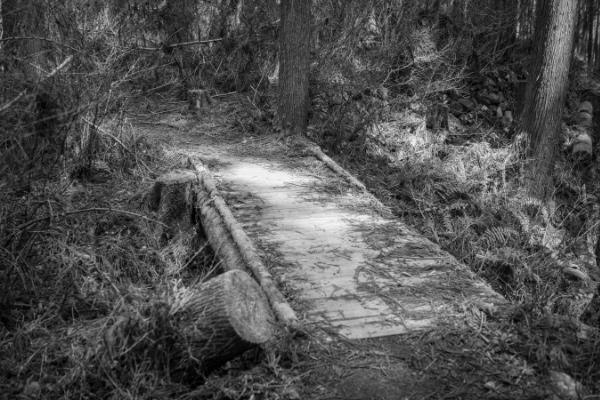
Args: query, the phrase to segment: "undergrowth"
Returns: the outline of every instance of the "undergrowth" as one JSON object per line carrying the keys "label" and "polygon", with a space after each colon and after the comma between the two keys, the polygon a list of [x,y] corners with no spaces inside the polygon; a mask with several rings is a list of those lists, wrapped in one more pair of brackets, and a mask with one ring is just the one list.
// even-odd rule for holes
{"label": "undergrowth", "polygon": [[[143,207],[143,198],[152,179],[176,163],[131,128],[124,113],[134,98],[158,93],[185,98],[188,89],[224,90],[223,96],[238,90],[247,99],[243,113],[230,116],[245,133],[259,133],[276,113],[269,85],[276,69],[276,3],[268,0],[232,6],[232,2],[106,2],[40,2],[17,9],[3,2],[3,37],[0,43],[0,377],[0,396],[7,398],[300,398],[297,388],[311,369],[333,366],[303,389],[323,398],[332,380],[346,378],[338,369],[345,365],[360,369],[373,352],[342,341],[324,345],[317,337],[301,342],[313,350],[293,348],[300,341],[282,341],[280,352],[251,352],[225,366],[202,385],[204,376],[190,382],[173,373],[178,332],[165,316],[173,299],[218,268],[214,256],[199,236],[190,233],[178,235],[165,245],[155,216]],[[338,158],[402,219],[458,258],[510,300],[512,308],[490,317],[497,331],[484,324],[441,337],[407,339],[398,355],[387,347],[382,357],[367,360],[383,364],[394,356],[420,371],[452,375],[455,362],[464,374],[474,374],[470,367],[491,368],[500,365],[476,360],[478,350],[515,368],[503,372],[518,384],[536,372],[565,371],[584,384],[587,393],[600,392],[600,301],[596,287],[600,274],[596,264],[600,191],[597,167],[562,156],[554,174],[555,192],[549,203],[528,196],[522,180],[524,165],[512,143],[512,129],[490,124],[490,117],[471,110],[446,122],[446,130],[428,129],[427,112],[448,114],[448,98],[467,98],[471,67],[500,75],[494,66],[508,57],[515,45],[501,41],[504,15],[470,1],[458,15],[437,15],[435,23],[427,18],[419,2],[381,2],[376,14],[372,2],[316,2],[317,29],[312,80],[313,138],[338,154]],[[451,391],[453,380],[441,376],[435,383]],[[345,360],[331,348],[341,343],[348,346]],[[183,42],[216,39],[210,44],[178,45]],[[448,397],[466,394],[450,391]]]}
{"label": "undergrowth", "polygon": [[[517,332],[515,345],[520,354],[544,374],[554,370],[567,372],[585,384],[591,394],[600,390],[598,373],[600,345],[597,332],[600,327],[600,269],[597,265],[598,219],[600,188],[597,183],[598,168],[593,162],[571,159],[564,145],[554,172],[554,191],[550,201],[544,202],[529,195],[524,178],[527,166],[514,136],[516,127],[490,118],[489,109],[463,99],[476,98],[470,92],[480,81],[496,83],[507,77],[521,75],[525,68],[516,57],[526,51],[526,43],[513,46],[511,52],[490,55],[487,41],[476,43],[476,36],[462,36],[443,31],[441,23],[434,27],[425,23],[411,30],[412,34],[396,40],[395,59],[389,60],[375,48],[350,42],[360,36],[351,31],[321,62],[330,67],[321,69],[315,83],[313,126],[308,135],[331,152],[372,191],[403,220],[464,263],[510,301],[510,311],[501,319],[505,332]],[[571,75],[569,105],[574,111],[582,100],[578,96],[592,86],[585,70],[576,60]],[[512,77],[496,89],[507,99],[503,109],[518,108],[518,86]],[[492,57],[493,62],[478,70],[466,59],[477,56]],[[442,124],[430,121],[432,111],[441,112]],[[569,143],[570,128],[566,127],[564,143]]]}
{"label": "undergrowth", "polygon": [[[215,261],[207,250],[191,259],[193,253],[202,243],[188,237],[184,252],[177,240],[167,247],[161,244],[155,217],[144,211],[143,199],[159,163],[165,161],[155,145],[133,137],[130,131],[113,134],[126,148],[116,145],[113,139],[102,138],[98,141],[96,151],[98,158],[85,173],[61,173],[58,178],[39,187],[34,184],[26,196],[7,191],[2,193],[1,291],[1,311],[0,366],[3,398],[15,398],[21,394],[32,398],[113,397],[152,397],[150,392],[172,384],[168,377],[158,373],[166,367],[160,364],[160,351],[155,355],[139,353],[133,347],[121,348],[116,341],[135,336],[133,330],[138,329],[150,336],[142,340],[160,343],[156,329],[148,326],[149,316],[158,312],[156,306],[175,294],[183,282],[202,280],[202,274],[197,274]],[[136,324],[127,327],[130,331],[115,333],[122,315],[139,315]],[[144,348],[143,342],[134,345]]]}
{"label": "undergrowth", "polygon": [[[462,127],[461,131],[431,131],[425,128],[423,117],[408,110],[403,116],[373,126],[366,139],[366,146],[347,145],[338,158],[355,174],[387,205],[406,222],[469,266],[509,300],[513,306],[504,321],[507,330],[517,330],[520,354],[533,361],[540,371],[559,370],[566,371],[584,382],[592,392],[597,390],[600,341],[597,334],[586,335],[600,328],[597,289],[600,272],[595,262],[594,248],[598,235],[597,184],[586,179],[585,173],[565,157],[557,166],[555,177],[556,191],[550,202],[543,202],[528,195],[522,180],[523,161],[509,140],[503,145],[490,146],[489,137],[498,134],[478,128]],[[469,137],[468,141],[460,145],[452,144],[451,135]]]}

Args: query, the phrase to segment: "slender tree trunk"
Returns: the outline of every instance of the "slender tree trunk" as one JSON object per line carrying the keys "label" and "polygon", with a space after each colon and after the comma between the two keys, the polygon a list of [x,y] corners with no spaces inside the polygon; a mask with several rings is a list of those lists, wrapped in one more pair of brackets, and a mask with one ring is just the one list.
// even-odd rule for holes
{"label": "slender tree trunk", "polygon": [[594,64],[592,65],[596,65],[596,69],[598,66],[598,54],[600,50],[600,44],[599,40],[600,34],[600,24],[596,20],[594,17],[595,30],[593,51],[592,58]]}
{"label": "slender tree trunk", "polygon": [[305,134],[308,120],[309,94],[310,44],[311,28],[311,0],[282,0],[280,7],[281,14],[280,37],[279,99],[279,113],[283,132],[287,134]]}
{"label": "slender tree trunk", "polygon": [[536,44],[535,57],[532,63],[522,116],[522,128],[529,140],[529,152],[533,159],[528,176],[529,191],[533,195],[544,198],[549,195],[551,180],[560,134],[560,126],[568,82],[568,77],[573,45],[574,33],[577,11],[577,0],[538,0],[536,24],[534,38]]}
{"label": "slender tree trunk", "polygon": [[518,12],[516,1],[512,0],[503,0],[502,5],[503,15],[504,33],[505,47],[513,44],[517,41],[516,30],[517,22],[519,17]]}
{"label": "slender tree trunk", "polygon": [[594,0],[588,0],[587,9],[587,33],[588,37],[586,58],[589,66],[592,66],[594,62],[594,7]]}
{"label": "slender tree trunk", "polygon": [[533,25],[535,18],[535,13],[538,7],[538,3],[534,0],[528,0],[527,5],[525,17],[526,25],[526,34],[525,38],[531,38],[533,34]]}
{"label": "slender tree trunk", "polygon": [[586,15],[587,6],[583,6],[579,8],[577,15],[577,19],[575,31],[574,46],[574,51],[582,54],[586,54],[582,50],[586,39],[584,33],[587,28],[587,19]]}
{"label": "slender tree trunk", "polygon": [[3,16],[2,18],[3,13],[2,0],[0,0],[0,52],[2,49],[3,48],[1,39],[3,39],[4,35],[4,29]]}

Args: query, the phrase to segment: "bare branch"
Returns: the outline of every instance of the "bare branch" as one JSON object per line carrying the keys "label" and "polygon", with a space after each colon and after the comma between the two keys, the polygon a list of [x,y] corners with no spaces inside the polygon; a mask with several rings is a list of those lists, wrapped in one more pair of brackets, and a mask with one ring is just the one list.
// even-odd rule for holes
{"label": "bare branch", "polygon": [[211,39],[195,41],[185,42],[167,45],[160,47],[138,47],[137,49],[141,50],[150,51],[155,51],[162,50],[166,48],[175,48],[188,46],[202,44],[207,44],[215,42],[221,41],[224,39],[222,38],[214,38],[216,39]]}
{"label": "bare branch", "polygon": [[54,44],[63,47],[68,48],[74,51],[80,51],[77,49],[67,44],[59,42],[55,40],[43,37],[35,36],[14,36],[3,38],[0,34],[0,47],[3,42],[13,41],[34,40],[38,40]]}
{"label": "bare branch", "polygon": [[133,154],[133,152],[127,147],[123,144],[121,140],[107,131],[85,118],[82,118],[83,123],[84,122],[102,134],[109,137],[122,147],[125,151],[131,153],[129,154]]}

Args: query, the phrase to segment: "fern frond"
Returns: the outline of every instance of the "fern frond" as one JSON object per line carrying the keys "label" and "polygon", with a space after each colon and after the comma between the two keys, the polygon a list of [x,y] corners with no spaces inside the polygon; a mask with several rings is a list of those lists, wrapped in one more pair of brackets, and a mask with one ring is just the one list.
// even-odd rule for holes
{"label": "fern frond", "polygon": [[443,217],[442,222],[443,225],[445,230],[445,233],[449,233],[454,234],[455,232],[452,220],[449,216],[450,215],[445,214]]}
{"label": "fern frond", "polygon": [[508,264],[513,265],[526,266],[524,259],[527,257],[524,251],[520,249],[512,247],[501,247],[492,250],[486,251],[483,253],[477,254],[476,258],[483,262],[501,264]]}
{"label": "fern frond", "polygon": [[511,210],[513,215],[519,222],[522,233],[526,233],[530,232],[530,227],[531,229],[529,218],[519,210]]}
{"label": "fern frond", "polygon": [[547,225],[551,223],[551,218],[554,214],[555,208],[552,204],[550,206],[538,198],[532,196],[522,195],[513,198],[509,200],[510,209],[514,216],[521,222],[523,228],[522,217],[528,218],[522,213],[524,212],[532,216],[541,216],[543,222]]}
{"label": "fern frond", "polygon": [[489,228],[485,231],[481,237],[480,242],[483,244],[487,245],[488,248],[497,247],[504,247],[519,237],[519,233],[515,229],[508,227],[501,226],[503,227],[493,227]]}
{"label": "fern frond", "polygon": [[456,232],[462,232],[466,231],[471,228],[471,226],[476,222],[473,218],[468,215],[465,215],[461,217],[457,219],[456,218],[454,224]]}
{"label": "fern frond", "polygon": [[434,182],[432,188],[435,194],[443,201],[450,201],[454,199],[470,199],[471,196],[468,194],[469,189],[468,185],[463,184],[456,182],[447,182],[440,181]]}
{"label": "fern frond", "polygon": [[462,212],[467,208],[469,207],[469,203],[463,200],[457,200],[459,201],[452,202],[448,207],[448,211],[457,211]]}

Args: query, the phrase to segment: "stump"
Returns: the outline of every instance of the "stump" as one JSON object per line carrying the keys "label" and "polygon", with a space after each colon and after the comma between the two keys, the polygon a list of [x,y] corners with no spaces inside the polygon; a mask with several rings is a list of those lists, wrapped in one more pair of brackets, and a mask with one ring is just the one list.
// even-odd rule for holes
{"label": "stump", "polygon": [[[147,205],[149,209],[158,213],[158,220],[171,227],[177,227],[185,229],[191,226],[192,221],[193,191],[193,187],[197,182],[197,176],[193,171],[182,169],[177,169],[164,174],[157,179],[151,191],[147,197]],[[169,233],[162,231],[161,237],[169,236]]]}
{"label": "stump", "polygon": [[201,89],[189,89],[188,92],[188,107],[190,111],[200,111],[206,108],[212,104],[212,100],[207,90]]}
{"label": "stump", "polygon": [[179,346],[180,366],[184,369],[192,367],[200,368],[204,372],[215,368],[254,346],[268,342],[275,335],[274,318],[265,296],[258,284],[245,271],[233,270],[224,273],[204,283],[189,289],[189,295],[172,306],[173,317],[177,320],[176,324],[179,328],[179,336],[183,342]]}
{"label": "stump", "polygon": [[436,104],[429,107],[427,111],[426,120],[426,128],[435,130],[444,129],[448,129],[448,107],[444,104]]}

